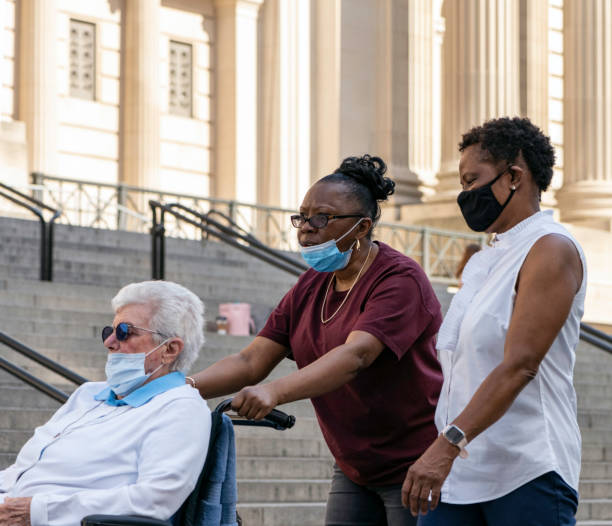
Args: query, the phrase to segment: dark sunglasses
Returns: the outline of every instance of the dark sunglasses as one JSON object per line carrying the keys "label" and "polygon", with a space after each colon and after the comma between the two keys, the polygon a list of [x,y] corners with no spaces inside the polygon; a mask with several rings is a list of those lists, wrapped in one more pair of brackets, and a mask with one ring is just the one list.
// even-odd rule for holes
{"label": "dark sunglasses", "polygon": [[315,214],[311,217],[307,217],[302,214],[291,215],[290,217],[292,225],[296,228],[300,228],[307,222],[314,228],[323,228],[327,226],[329,220],[341,218],[360,218],[365,216],[358,214],[338,215],[320,214]]}
{"label": "dark sunglasses", "polygon": [[103,343],[114,331],[117,340],[122,342],[127,340],[130,336],[134,334],[132,329],[135,329],[157,334],[162,336],[167,337],[166,335],[157,331],[152,330],[144,328],[134,326],[128,323],[123,322],[119,324],[114,328],[111,326],[105,326],[102,330],[102,337]]}

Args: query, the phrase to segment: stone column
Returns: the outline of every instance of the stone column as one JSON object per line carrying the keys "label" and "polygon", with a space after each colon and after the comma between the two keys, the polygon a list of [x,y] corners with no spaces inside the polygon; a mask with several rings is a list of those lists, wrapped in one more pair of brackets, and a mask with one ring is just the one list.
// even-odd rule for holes
{"label": "stone column", "polygon": [[259,201],[269,205],[297,209],[311,182],[310,155],[310,89],[311,85],[310,66],[310,4],[299,0],[267,0],[261,9],[262,31],[261,89],[259,95],[261,114],[259,126]]}
{"label": "stone column", "polygon": [[579,223],[600,228],[611,229],[612,225],[612,4],[606,0],[565,0],[564,8],[564,183],[556,195],[563,221]]}
{"label": "stone column", "polygon": [[520,71],[521,87],[521,114],[526,116],[536,125],[546,132],[548,128],[548,79],[549,75],[548,58],[548,8],[548,0],[520,0],[520,45],[521,67]]}
{"label": "stone column", "polygon": [[19,99],[18,118],[25,122],[27,143],[28,171],[56,175],[58,168],[57,141],[58,128],[57,43],[57,0],[21,0],[20,5],[19,36],[19,84],[20,88]]}
{"label": "stone column", "polygon": [[491,0],[484,2],[477,0],[445,0],[443,7],[446,28],[443,51],[442,124],[442,144],[441,163],[436,193],[431,200],[453,202],[459,190],[458,173],[459,154],[457,146],[462,134],[475,125],[480,124],[487,119],[502,116],[514,116],[520,113],[519,96],[520,81],[519,68],[519,0]]}
{"label": "stone column", "polygon": [[[123,145],[121,161],[121,180],[130,185],[152,188],[160,188],[160,111],[161,104],[160,81],[160,0],[130,0],[125,3],[124,27],[125,59],[123,68],[122,133]],[[142,214],[148,212],[141,209]],[[142,209],[143,203],[138,204]]]}
{"label": "stone column", "polygon": [[216,115],[215,119],[216,135],[216,154],[214,188],[217,197],[250,202],[255,202],[257,198],[257,24],[258,10],[263,0],[215,0],[216,16]]}
{"label": "stone column", "polygon": [[314,9],[312,24],[312,53],[314,57],[312,63],[312,107],[312,182],[334,170],[338,166],[341,159],[340,149],[341,123],[341,47],[342,0],[313,0]]}

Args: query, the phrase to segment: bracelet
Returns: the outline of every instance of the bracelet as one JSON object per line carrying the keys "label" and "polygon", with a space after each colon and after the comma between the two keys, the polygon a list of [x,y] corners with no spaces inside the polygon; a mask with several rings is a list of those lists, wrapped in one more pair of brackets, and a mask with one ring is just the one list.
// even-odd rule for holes
{"label": "bracelet", "polygon": [[197,389],[197,387],[196,382],[194,378],[190,376],[186,376],[185,379],[190,382],[191,386],[196,389]]}

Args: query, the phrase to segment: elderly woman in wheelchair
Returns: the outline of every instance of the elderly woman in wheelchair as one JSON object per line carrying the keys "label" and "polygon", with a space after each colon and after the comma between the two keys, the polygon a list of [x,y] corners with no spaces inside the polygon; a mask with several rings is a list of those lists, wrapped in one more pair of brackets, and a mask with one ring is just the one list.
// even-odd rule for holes
{"label": "elderly woman in wheelchair", "polygon": [[102,329],[102,337],[108,352],[106,368],[107,382],[88,382],[80,386],[46,423],[36,429],[34,435],[21,449],[14,464],[0,472],[0,523],[15,526],[64,526],[80,524],[82,518],[93,513],[120,515],[137,515],[166,519],[173,516],[195,487],[206,459],[211,429],[211,417],[209,408],[196,389],[186,384],[184,374],[196,359],[203,342],[203,304],[192,292],[174,283],[157,281],[130,284],[122,288],[112,301],[115,316],[112,325]]}

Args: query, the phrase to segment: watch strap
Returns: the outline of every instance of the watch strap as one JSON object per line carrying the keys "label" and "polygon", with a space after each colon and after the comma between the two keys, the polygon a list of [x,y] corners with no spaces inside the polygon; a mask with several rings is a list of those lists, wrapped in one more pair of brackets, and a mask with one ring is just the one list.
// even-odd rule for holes
{"label": "watch strap", "polygon": [[[459,456],[462,458],[468,458],[468,453],[465,447],[467,446],[468,442],[464,432],[457,426],[453,424],[449,424],[442,430],[441,435],[452,444],[459,449]],[[454,430],[459,432],[463,437],[458,441],[454,441],[449,437],[447,433],[452,427]]]}

